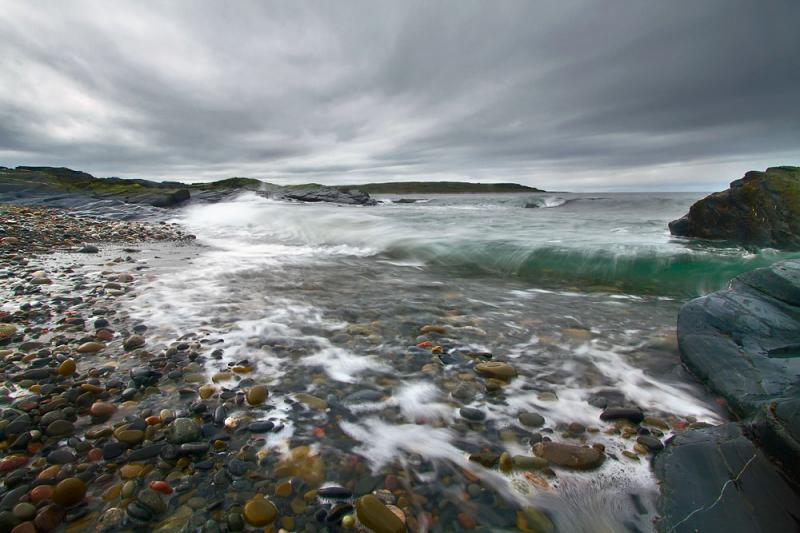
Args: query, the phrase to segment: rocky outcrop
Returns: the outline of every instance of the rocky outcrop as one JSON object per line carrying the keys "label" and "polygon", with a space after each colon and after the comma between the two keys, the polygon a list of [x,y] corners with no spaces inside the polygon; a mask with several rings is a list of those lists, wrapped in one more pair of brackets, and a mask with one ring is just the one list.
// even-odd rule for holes
{"label": "rocky outcrop", "polygon": [[744,177],[731,183],[728,190],[712,194],[693,204],[688,214],[668,224],[672,235],[711,239],[726,240],[750,246],[786,248],[800,248],[800,167],[772,167],[763,172],[753,171],[746,173]]}
{"label": "rocky outcrop", "polygon": [[307,202],[328,202],[349,205],[377,205],[376,201],[363,191],[318,186],[310,187],[283,187],[248,178],[233,178],[207,183],[156,182],[142,179],[98,178],[86,173],[65,168],[24,166],[13,169],[0,168],[0,202],[35,204],[59,207],[79,208],[95,200],[161,208],[170,208],[182,205],[190,201],[205,203],[219,202],[246,191],[277,198]]}
{"label": "rocky outcrop", "polygon": [[655,457],[654,468],[661,485],[659,508],[660,517],[656,524],[659,531],[681,533],[723,531],[795,531],[800,523],[800,498],[794,486],[745,435],[740,424],[731,423],[722,426],[688,431],[677,436],[664,451]]}
{"label": "rocky outcrop", "polygon": [[[682,360],[713,392],[725,399],[730,409],[741,421],[727,426],[688,432],[675,438],[655,461],[656,473],[662,483],[661,507],[664,530],[689,531],[717,530],[725,524],[728,530],[782,530],[774,524],[800,524],[800,499],[789,497],[797,488],[791,478],[800,479],[800,259],[749,272],[734,279],[727,289],[693,300],[681,309],[678,320],[678,339]],[[728,491],[712,510],[706,509],[681,522],[681,528],[676,528],[677,522],[697,508],[712,504],[724,488]],[[749,473],[739,475],[749,457],[757,466],[747,466]],[[778,504],[765,502],[765,493],[769,499],[784,498]],[[729,480],[746,475],[745,481],[731,484]],[[742,524],[758,524],[755,528],[742,528]],[[776,459],[777,465],[766,460],[766,456]]]}
{"label": "rocky outcrop", "polygon": [[325,202],[352,205],[358,205],[373,206],[378,203],[366,193],[362,191],[354,189],[348,190],[342,190],[330,187],[318,187],[320,188],[291,190],[281,194],[280,197],[303,202]]}

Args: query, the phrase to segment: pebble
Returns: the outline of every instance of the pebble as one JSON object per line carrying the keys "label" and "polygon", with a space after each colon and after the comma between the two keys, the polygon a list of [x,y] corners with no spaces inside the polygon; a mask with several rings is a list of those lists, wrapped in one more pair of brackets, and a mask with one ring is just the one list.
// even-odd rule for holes
{"label": "pebble", "polygon": [[277,509],[273,503],[263,497],[256,496],[248,501],[245,505],[243,511],[245,520],[251,525],[258,527],[263,527],[272,523],[277,516]]}
{"label": "pebble", "polygon": [[268,395],[268,388],[264,385],[255,385],[247,390],[246,395],[246,399],[249,405],[258,405],[262,403],[267,399]]}
{"label": "pebble", "polygon": [[595,468],[601,465],[605,458],[604,454],[599,450],[593,447],[583,446],[552,442],[541,442],[533,445],[533,451],[537,456],[545,458],[550,462],[559,466],[581,470],[587,470]]}
{"label": "pebble", "polygon": [[200,426],[190,418],[177,418],[172,422],[171,429],[171,434],[169,440],[174,444],[181,444],[198,440],[201,434]]}
{"label": "pebble", "polygon": [[516,455],[512,457],[513,467],[520,470],[539,470],[545,468],[549,465],[548,461],[541,457]]}
{"label": "pebble", "polygon": [[405,525],[399,517],[374,495],[369,494],[358,499],[356,505],[356,514],[358,519],[362,524],[371,529],[376,533],[402,533],[406,531]]}
{"label": "pebble", "polygon": [[36,506],[30,503],[22,502],[15,505],[12,511],[13,515],[17,518],[24,521],[29,520],[35,517],[36,513]]}
{"label": "pebble", "polygon": [[530,427],[539,427],[545,424],[545,420],[543,416],[537,413],[529,412],[519,414],[518,418],[521,424]]}
{"label": "pebble", "polygon": [[105,402],[98,401],[93,403],[90,408],[90,414],[95,417],[100,418],[105,418],[110,416],[116,411],[116,407],[112,404]]}
{"label": "pebble", "polygon": [[517,376],[516,370],[509,364],[497,361],[489,361],[476,364],[475,369],[479,374],[490,377],[502,380],[503,381],[508,381]]}
{"label": "pebble", "polygon": [[323,410],[327,409],[328,405],[327,401],[312,395],[304,393],[298,393],[294,395],[295,400],[313,409],[318,410]]}
{"label": "pebble", "polygon": [[105,348],[105,344],[99,342],[91,342],[87,342],[82,344],[75,350],[79,353],[92,353],[101,351]]}
{"label": "pebble", "polygon": [[50,423],[46,428],[46,433],[51,436],[61,437],[71,435],[74,431],[74,425],[70,422],[66,420],[57,420]]}
{"label": "pebble", "polygon": [[77,367],[75,360],[71,358],[68,358],[61,363],[58,368],[58,374],[64,377],[72,376],[75,372]]}
{"label": "pebble", "polygon": [[664,444],[657,438],[650,435],[642,435],[637,438],[637,442],[647,448],[649,451],[654,452],[660,451],[664,448]]}
{"label": "pebble", "polygon": [[635,424],[638,424],[642,422],[644,418],[643,412],[637,408],[613,407],[607,409],[600,414],[600,419],[604,421],[623,419],[627,420]]}
{"label": "pebble", "polygon": [[146,341],[145,341],[144,337],[138,335],[134,335],[127,338],[123,343],[123,348],[128,351],[134,350],[141,347],[145,345]]}
{"label": "pebble", "polygon": [[87,489],[85,483],[80,479],[75,477],[71,477],[63,480],[56,485],[53,491],[52,499],[56,503],[65,507],[70,507],[82,501],[86,493]]}
{"label": "pebble", "polygon": [[462,417],[468,420],[479,422],[485,420],[486,414],[482,411],[478,409],[469,407],[463,407],[459,410]]}

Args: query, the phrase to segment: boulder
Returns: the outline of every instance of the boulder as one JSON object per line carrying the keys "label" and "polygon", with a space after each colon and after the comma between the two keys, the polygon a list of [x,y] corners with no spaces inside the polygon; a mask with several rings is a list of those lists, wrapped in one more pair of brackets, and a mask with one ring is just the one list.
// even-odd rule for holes
{"label": "boulder", "polygon": [[661,454],[654,456],[654,471],[662,489],[658,502],[659,519],[656,523],[657,530],[665,532],[728,531],[795,531],[800,520],[800,497],[778,469],[745,435],[739,424],[732,423],[721,426],[687,431],[675,437]]}
{"label": "boulder", "polygon": [[692,205],[687,215],[668,224],[673,235],[710,239],[726,240],[750,246],[800,249],[800,167],[772,167],[763,172],[757,171],[747,172],[744,177],[731,183],[729,189],[709,195]]}

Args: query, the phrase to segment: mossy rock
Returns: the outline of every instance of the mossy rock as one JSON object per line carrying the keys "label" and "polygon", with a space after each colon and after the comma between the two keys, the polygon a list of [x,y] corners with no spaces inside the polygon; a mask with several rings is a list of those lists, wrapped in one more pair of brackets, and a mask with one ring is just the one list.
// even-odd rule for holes
{"label": "mossy rock", "polygon": [[695,203],[686,216],[670,223],[670,230],[674,235],[728,241],[747,246],[800,249],[800,167],[770,167],[764,172],[750,171],[742,178],[731,183],[730,189],[715,193]]}

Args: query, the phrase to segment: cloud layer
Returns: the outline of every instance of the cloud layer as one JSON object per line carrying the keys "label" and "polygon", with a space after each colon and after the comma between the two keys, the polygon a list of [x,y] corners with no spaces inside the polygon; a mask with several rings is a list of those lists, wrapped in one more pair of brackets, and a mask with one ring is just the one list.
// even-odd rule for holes
{"label": "cloud layer", "polygon": [[523,182],[552,189],[715,189],[749,169],[778,164],[800,164],[800,4],[795,0],[614,1],[524,2],[433,1],[261,2],[18,2],[0,0],[0,165],[45,164],[74,167],[100,175],[192,180],[244,175],[285,183],[298,182],[350,183],[410,179],[458,179]]}

